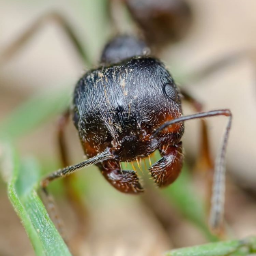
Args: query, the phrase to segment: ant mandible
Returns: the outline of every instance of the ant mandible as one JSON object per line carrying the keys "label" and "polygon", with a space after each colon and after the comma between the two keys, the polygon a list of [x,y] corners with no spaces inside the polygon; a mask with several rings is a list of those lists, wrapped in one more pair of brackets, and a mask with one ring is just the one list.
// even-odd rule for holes
{"label": "ant mandible", "polygon": [[102,174],[111,185],[122,193],[138,194],[142,192],[143,188],[135,171],[131,170],[122,170],[121,165],[122,161],[130,162],[147,156],[159,149],[162,158],[151,166],[149,170],[154,181],[160,187],[168,186],[176,180],[182,168],[183,157],[181,140],[184,132],[184,121],[222,115],[229,118],[221,148],[215,164],[215,171],[212,200],[212,209],[210,219],[210,223],[213,228],[218,228],[222,222],[224,179],[225,172],[224,163],[227,143],[232,117],[230,110],[223,109],[183,116],[181,102],[180,93],[171,75],[161,61],[149,55],[149,49],[144,42],[132,36],[122,35],[116,37],[106,45],[101,56],[101,64],[98,68],[88,71],[78,82],[73,93],[73,103],[70,110],[65,115],[66,120],[71,113],[71,115],[85,153],[89,159],[75,165],[69,166],[55,172],[43,179],[41,185],[44,190],[51,181],[68,175],[83,167],[95,164],[100,168]]}

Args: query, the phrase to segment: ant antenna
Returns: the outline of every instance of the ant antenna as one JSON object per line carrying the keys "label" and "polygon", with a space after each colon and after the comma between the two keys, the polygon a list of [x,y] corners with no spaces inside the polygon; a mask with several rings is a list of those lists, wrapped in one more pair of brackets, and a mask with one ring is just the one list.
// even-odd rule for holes
{"label": "ant antenna", "polygon": [[229,117],[228,123],[226,127],[221,146],[219,153],[216,158],[215,165],[212,194],[211,203],[211,209],[209,223],[211,228],[216,231],[220,229],[222,224],[223,218],[224,206],[225,180],[225,157],[228,139],[232,121],[232,112],[228,109],[223,109],[221,110],[214,110],[212,111],[199,113],[191,115],[184,116],[167,122],[162,125],[154,132],[152,136],[154,136],[168,126],[177,123],[189,120],[217,116],[221,115]]}
{"label": "ant antenna", "polygon": [[97,154],[97,155],[86,160],[82,162],[75,165],[69,166],[59,170],[49,175],[43,179],[41,183],[41,188],[42,186],[43,190],[47,187],[50,182],[58,178],[64,177],[68,175],[69,175],[77,170],[86,166],[93,165],[100,162],[114,158],[114,156],[110,151],[108,147],[106,150],[101,153]]}

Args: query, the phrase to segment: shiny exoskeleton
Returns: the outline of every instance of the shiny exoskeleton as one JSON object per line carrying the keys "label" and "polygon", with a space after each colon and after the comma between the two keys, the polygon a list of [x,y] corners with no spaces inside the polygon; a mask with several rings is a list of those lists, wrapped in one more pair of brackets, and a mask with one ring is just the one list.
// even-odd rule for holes
{"label": "shiny exoskeleton", "polygon": [[122,192],[129,193],[138,193],[144,191],[134,170],[122,170],[120,162],[131,161],[148,156],[158,149],[163,157],[149,169],[154,180],[159,187],[168,185],[176,179],[182,167],[182,149],[181,138],[185,129],[182,122],[168,127],[161,131],[152,139],[152,135],[161,125],[182,115],[181,102],[179,92],[171,75],[165,67],[163,63],[155,58],[147,56],[148,49],[144,43],[132,36],[120,36],[111,41],[104,49],[101,60],[101,66],[88,72],[80,79],[75,88],[73,99],[73,120],[78,132],[85,153],[90,158],[108,149],[114,157],[97,164],[103,175],[115,188]]}

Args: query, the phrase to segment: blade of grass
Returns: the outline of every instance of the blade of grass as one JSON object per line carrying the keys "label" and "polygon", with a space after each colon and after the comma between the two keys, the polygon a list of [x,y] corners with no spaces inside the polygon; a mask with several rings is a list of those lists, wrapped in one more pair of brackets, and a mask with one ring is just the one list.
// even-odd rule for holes
{"label": "blade of grass", "polygon": [[71,255],[67,247],[50,219],[48,214],[36,191],[38,185],[39,175],[39,169],[34,159],[27,159],[22,165],[17,154],[9,145],[5,143],[1,145],[1,171],[8,187],[8,196],[16,212],[20,218],[32,244],[35,251],[36,255],[47,255],[55,256],[62,255],[64,256]]}
{"label": "blade of grass", "polygon": [[224,242],[220,242],[205,244],[203,245],[184,248],[179,249],[170,251],[166,253],[165,256],[223,256],[228,255],[233,256],[237,255],[242,256],[248,255],[251,253],[255,252],[256,241],[256,237],[251,237],[246,239],[240,240],[233,240]]}

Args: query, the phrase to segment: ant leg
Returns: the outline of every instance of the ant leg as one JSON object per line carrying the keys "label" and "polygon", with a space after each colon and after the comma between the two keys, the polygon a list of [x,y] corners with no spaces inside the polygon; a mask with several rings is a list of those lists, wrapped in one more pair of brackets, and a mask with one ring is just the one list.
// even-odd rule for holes
{"label": "ant leg", "polygon": [[110,184],[118,190],[123,193],[136,194],[143,192],[143,188],[140,183],[138,178],[136,172],[132,170],[122,170],[118,161],[114,160],[108,160],[98,165],[103,175]]}
{"label": "ant leg", "polygon": [[[67,196],[69,202],[77,218],[77,225],[75,234],[69,242],[69,244],[73,253],[76,254],[78,253],[78,249],[87,233],[88,221],[88,211],[84,203],[82,196],[74,185],[76,184],[77,176],[75,175],[70,175],[63,180],[64,184],[65,192]],[[70,165],[70,161],[68,155],[67,148],[65,141],[65,129],[69,121],[70,117],[70,110],[68,110],[59,118],[57,126],[57,131],[58,143],[61,161],[62,168]]]}
{"label": "ant leg", "polygon": [[108,0],[107,3],[107,13],[110,24],[114,35],[117,34],[130,34],[135,31],[133,30],[138,30],[137,27],[134,22],[128,11],[128,9],[125,3],[125,1],[121,0]]}
{"label": "ant leg", "polygon": [[[86,233],[87,220],[88,212],[84,203],[81,195],[78,191],[74,185],[75,184],[77,179],[76,175],[70,175],[72,176],[68,176],[63,180],[64,184],[65,192],[70,203],[75,212],[78,217],[79,221],[79,226],[82,227],[78,229],[79,231],[79,237],[83,237]],[[60,118],[58,122],[57,132],[58,138],[58,142],[62,168],[63,168],[70,165],[70,162],[68,156],[67,147],[65,141],[64,135],[64,131],[69,120],[70,114],[70,110],[67,110]],[[74,241],[75,241],[80,239],[74,239]]]}
{"label": "ant leg", "polygon": [[120,13],[115,9],[120,9],[120,1],[118,0],[110,0],[108,1],[107,2],[107,12],[108,18],[110,22],[112,28],[114,32],[114,34],[117,34],[119,31],[118,25],[117,18],[115,14],[116,13]]}
{"label": "ant leg", "polygon": [[[197,156],[195,164],[193,168],[193,169],[198,172],[199,171],[204,172],[206,180],[206,194],[205,198],[206,204],[206,211],[207,215],[209,215],[211,207],[211,203],[212,191],[211,189],[213,185],[214,167],[214,162],[211,156],[210,147],[209,136],[208,132],[207,121],[201,118],[200,123],[200,140],[198,158]],[[188,102],[194,108],[196,112],[201,112],[203,107],[201,103],[194,98],[189,92],[182,88],[181,87],[181,92],[184,98],[184,100]]]}
{"label": "ant leg", "polygon": [[[68,242],[66,236],[65,232],[63,230],[63,221],[59,218],[58,211],[56,208],[55,203],[53,197],[49,194],[47,189],[45,188],[47,187],[42,187],[43,192],[46,199],[46,207],[49,213],[49,214],[61,235],[66,242]],[[58,140],[60,148],[61,159],[62,165],[67,166],[68,160],[67,153],[63,137],[64,128],[68,120],[69,116],[69,111],[68,109],[61,117],[58,123]],[[65,194],[69,194],[67,189]]]}
{"label": "ant leg", "polygon": [[185,89],[186,88],[181,87],[180,90],[182,99],[183,97],[185,101],[186,101],[193,107],[196,112],[201,112],[203,108],[202,104],[192,95],[190,95],[192,94]]}
{"label": "ant leg", "polygon": [[84,64],[85,62],[87,66],[91,66],[91,62],[89,58],[87,53],[84,50],[82,45],[69,24],[63,16],[58,13],[54,12],[52,12],[42,16],[38,19],[35,22],[31,27],[26,30],[26,31],[4,50],[0,57],[1,61],[0,64],[5,62],[12,58],[27,42],[46,22],[54,22],[63,28],[64,31],[74,47],[76,51],[79,58],[82,58]]}
{"label": "ant leg", "polygon": [[[199,151],[199,157],[198,157],[195,165],[195,169],[198,170],[202,170],[206,172],[210,172],[212,171],[214,166],[213,161],[211,157],[209,142],[209,138],[206,120],[202,119],[201,120],[201,129],[200,133],[201,137]],[[195,110],[197,112],[201,112],[203,108],[202,104],[184,88],[181,88],[181,93],[184,98],[184,100],[188,102]],[[213,184],[212,183],[212,179],[209,174],[209,185]],[[211,186],[207,186],[210,187],[212,187]]]}
{"label": "ant leg", "polygon": [[222,57],[216,61],[214,61],[200,70],[188,75],[188,81],[191,81],[196,82],[196,81],[204,79],[215,72],[217,72],[228,66],[233,64],[235,62],[239,61],[244,58],[248,58],[250,55],[248,51],[244,50],[241,50],[234,53],[232,53],[226,56]]}
{"label": "ant leg", "polygon": [[179,144],[175,145],[162,145],[159,150],[162,157],[160,160],[159,160],[154,164],[153,164],[149,170],[156,184],[160,187],[164,187],[169,185],[174,182],[179,175],[182,168],[183,159],[182,148],[182,143],[180,142]]}
{"label": "ant leg", "polygon": [[57,131],[58,143],[61,160],[62,166],[63,168],[69,165],[69,162],[67,148],[65,143],[64,134],[64,130],[66,126],[68,123],[70,115],[70,110],[66,110],[68,111],[64,112],[58,121],[57,126]]}
{"label": "ant leg", "polygon": [[209,224],[212,229],[217,232],[222,232],[223,226],[224,199],[225,183],[225,156],[228,138],[231,127],[232,119],[232,113],[227,109],[223,109],[221,110],[217,110],[206,112],[199,113],[191,115],[181,117],[167,122],[161,126],[156,130],[152,136],[155,136],[161,131],[170,125],[181,122],[194,119],[199,119],[207,117],[219,116],[221,115],[229,117],[229,120],[226,128],[221,147],[216,159],[213,183],[212,193],[211,208]]}
{"label": "ant leg", "polygon": [[44,204],[51,219],[56,227],[56,228],[65,242],[68,243],[68,241],[65,230],[63,222],[64,221],[60,218],[58,209],[57,209],[54,198],[49,194],[47,189],[41,187],[43,193],[41,194],[41,198]]}

